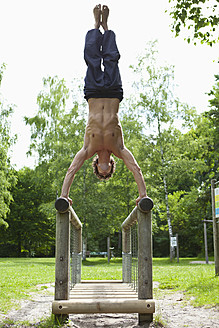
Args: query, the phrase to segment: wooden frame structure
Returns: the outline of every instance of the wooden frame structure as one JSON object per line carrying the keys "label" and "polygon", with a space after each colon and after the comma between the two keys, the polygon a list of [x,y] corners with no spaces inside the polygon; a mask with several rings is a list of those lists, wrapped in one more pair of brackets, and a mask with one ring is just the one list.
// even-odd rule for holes
{"label": "wooden frame structure", "polygon": [[153,206],[153,201],[149,198],[143,198],[123,223],[122,225],[123,239],[123,255],[128,254],[129,260],[131,260],[130,251],[130,243],[128,231],[132,225],[138,221],[138,232],[139,236],[138,249],[138,294],[129,286],[130,277],[126,270],[125,265],[123,265],[123,281],[104,282],[100,281],[91,282],[87,281],[81,283],[80,270],[78,270],[78,274],[75,286],[70,294],[70,225],[73,224],[78,242],[76,249],[74,249],[74,255],[78,255],[81,262],[82,240],[82,225],[75,212],[69,205],[67,200],[59,198],[56,202],[57,215],[56,218],[56,258],[55,281],[55,299],[52,305],[52,311],[60,321],[66,320],[70,314],[75,313],[139,313],[139,323],[149,327],[150,324],[153,320],[153,314],[155,311],[155,304],[153,300],[152,283],[152,244],[151,221],[151,210]]}
{"label": "wooden frame structure", "polygon": [[[123,269],[123,281],[129,283],[131,282],[130,263],[124,263],[131,261],[131,235],[130,230],[132,225],[138,223],[138,289],[138,300],[153,300],[153,289],[152,266],[152,217],[151,210],[153,207],[153,201],[149,198],[143,198],[130,214],[127,218],[122,225],[123,260],[124,262]],[[153,321],[153,313],[146,314],[139,312],[139,323],[149,323]]]}

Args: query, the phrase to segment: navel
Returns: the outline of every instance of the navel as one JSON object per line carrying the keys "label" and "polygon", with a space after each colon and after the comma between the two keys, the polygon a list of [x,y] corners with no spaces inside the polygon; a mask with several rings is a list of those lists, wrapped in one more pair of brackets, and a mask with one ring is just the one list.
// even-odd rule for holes
{"label": "navel", "polygon": [[92,137],[95,137],[95,134],[93,132]]}
{"label": "navel", "polygon": [[114,131],[112,134],[112,137],[114,137]]}

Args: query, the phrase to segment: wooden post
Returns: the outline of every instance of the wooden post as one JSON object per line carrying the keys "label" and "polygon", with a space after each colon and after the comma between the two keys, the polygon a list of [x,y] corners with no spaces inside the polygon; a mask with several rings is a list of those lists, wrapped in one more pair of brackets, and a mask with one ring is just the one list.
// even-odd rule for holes
{"label": "wooden post", "polygon": [[204,224],[204,238],[205,250],[205,254],[206,264],[209,264],[208,257],[208,252],[207,237],[207,225],[205,221]]}
{"label": "wooden post", "polygon": [[107,250],[108,264],[110,263],[110,256],[111,258],[110,254],[111,256],[110,251],[110,236],[108,236],[107,239]]}
{"label": "wooden post", "polygon": [[[151,215],[151,211],[144,213],[139,209],[137,210],[138,230],[138,299],[153,299],[153,293],[152,272],[152,228]],[[139,314],[139,324],[144,326],[145,328],[148,327],[153,320],[153,314]]]}
{"label": "wooden post", "polygon": [[127,230],[123,229],[122,230],[122,254],[123,272],[123,282],[126,283],[131,283],[132,269],[132,263],[131,244],[131,228],[130,226]]}
{"label": "wooden post", "polygon": [[176,235],[177,247],[176,245],[177,249],[177,263],[179,263],[179,243],[178,232]]}
{"label": "wooden post", "polygon": [[[70,267],[70,212],[62,213],[57,212],[56,219],[56,257],[55,280],[55,300],[69,300],[69,289]],[[64,314],[62,315],[56,315],[56,320],[60,322],[65,321],[68,317],[68,315]]]}
{"label": "wooden post", "polygon": [[214,245],[214,251],[215,269],[215,275],[218,276],[219,276],[219,222],[218,224],[219,218],[216,218],[215,211],[215,193],[216,181],[217,180],[213,179],[211,181],[211,191],[212,205],[212,209],[213,227]]}
{"label": "wooden post", "polygon": [[82,254],[82,259],[85,260],[86,260],[87,248],[87,239],[85,236],[83,239]]}

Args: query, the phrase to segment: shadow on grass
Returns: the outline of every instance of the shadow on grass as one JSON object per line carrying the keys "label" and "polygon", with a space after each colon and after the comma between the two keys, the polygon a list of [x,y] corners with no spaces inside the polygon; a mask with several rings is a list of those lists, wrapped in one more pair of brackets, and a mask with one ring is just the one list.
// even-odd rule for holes
{"label": "shadow on grass", "polygon": [[[169,258],[153,258],[153,266],[188,266],[205,265],[203,264],[192,264],[189,262],[196,261],[205,261],[205,259],[199,258],[180,258],[178,264],[176,259],[173,259],[171,262]],[[209,261],[211,260],[210,258]]]}
{"label": "shadow on grass", "polygon": [[[108,259],[106,258],[87,258],[87,259],[82,261],[84,267],[85,266],[104,266],[108,265]],[[116,265],[122,265],[122,259],[120,258],[113,258],[112,260],[111,258],[109,265],[111,264]]]}
{"label": "shadow on grass", "polygon": [[17,267],[18,265],[23,266],[39,266],[43,265],[48,266],[54,266],[55,264],[55,259],[53,258],[1,258],[0,261],[0,266],[7,265],[7,267]]}

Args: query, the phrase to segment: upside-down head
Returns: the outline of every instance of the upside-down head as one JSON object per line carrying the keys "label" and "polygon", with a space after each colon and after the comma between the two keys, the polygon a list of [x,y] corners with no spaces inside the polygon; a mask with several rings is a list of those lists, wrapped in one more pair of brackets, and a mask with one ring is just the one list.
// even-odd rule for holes
{"label": "upside-down head", "polygon": [[110,161],[107,165],[107,163],[103,164],[99,164],[99,159],[98,155],[96,156],[95,156],[92,163],[93,169],[94,174],[101,180],[108,180],[111,176],[112,178],[113,173],[115,172],[116,164],[113,157],[111,155],[110,157]]}

